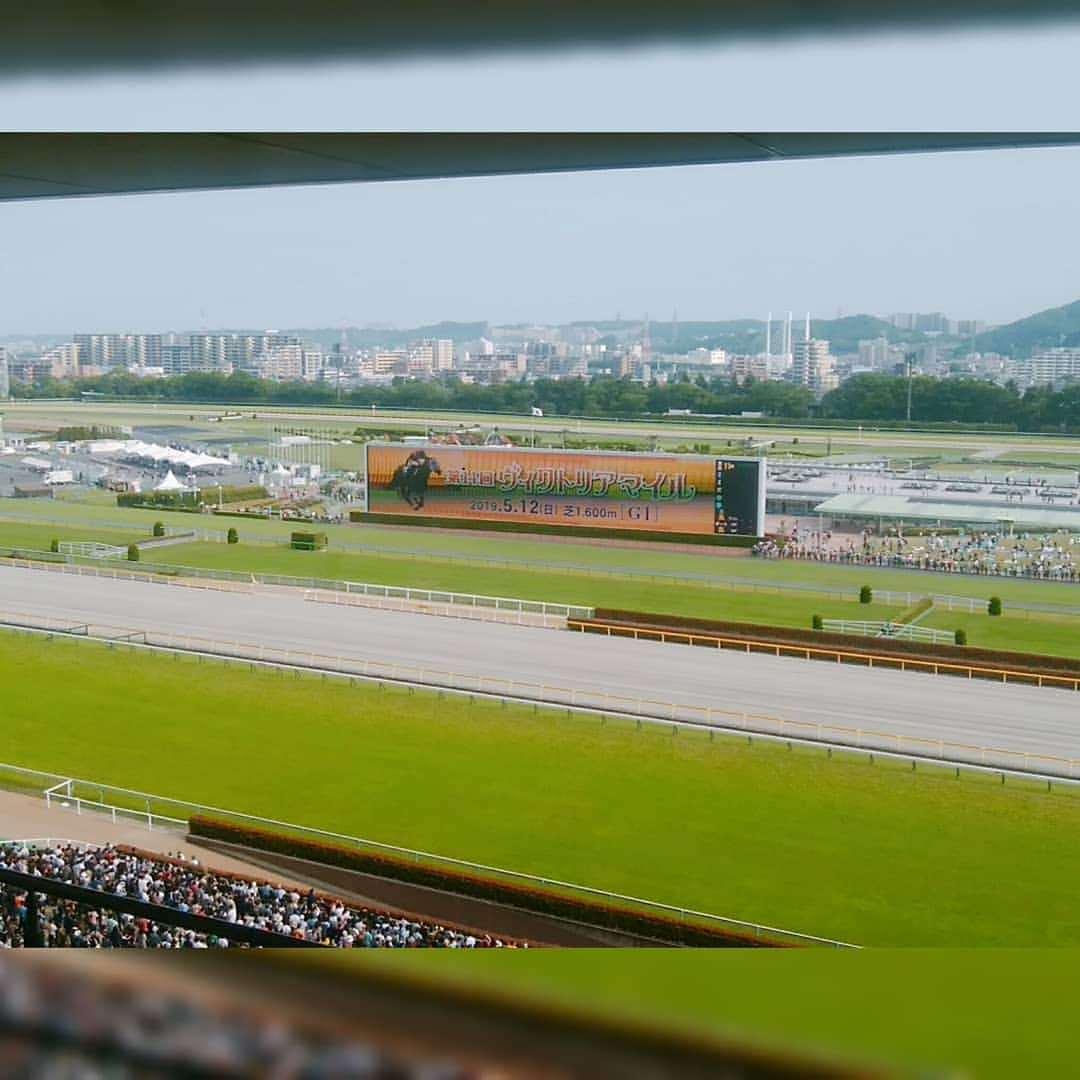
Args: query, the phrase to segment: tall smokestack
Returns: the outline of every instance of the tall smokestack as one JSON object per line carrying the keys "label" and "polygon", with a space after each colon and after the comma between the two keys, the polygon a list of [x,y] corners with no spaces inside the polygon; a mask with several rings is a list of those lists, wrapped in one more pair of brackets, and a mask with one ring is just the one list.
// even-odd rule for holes
{"label": "tall smokestack", "polygon": [[771,355],[771,310],[767,316],[765,336],[765,356],[767,360]]}

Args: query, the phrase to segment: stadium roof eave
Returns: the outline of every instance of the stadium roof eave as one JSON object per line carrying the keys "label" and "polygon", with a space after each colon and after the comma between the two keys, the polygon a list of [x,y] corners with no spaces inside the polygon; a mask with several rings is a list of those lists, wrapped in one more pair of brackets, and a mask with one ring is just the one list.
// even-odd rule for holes
{"label": "stadium roof eave", "polygon": [[346,5],[337,0],[232,0],[228,3],[147,4],[106,0],[86,0],[79,4],[26,4],[5,27],[5,71],[21,75],[91,71],[164,70],[200,66],[337,61],[363,62],[452,56],[474,59],[495,53],[577,48],[737,41],[747,38],[775,40],[778,35],[839,35],[845,32],[897,29],[931,29],[950,25],[979,28],[1011,21],[1023,26],[1073,13],[1073,0],[822,0],[801,4],[785,0],[668,0],[663,5],[639,0],[591,0],[587,4],[553,0],[494,4],[480,0],[412,0],[407,4],[378,0]]}
{"label": "stadium roof eave", "polygon": [[1060,529],[1080,532],[1080,508],[1023,506],[1015,505],[997,507],[965,503],[914,501],[902,496],[884,496],[836,495],[816,505],[814,513],[837,518],[880,518],[917,522],[998,526],[1008,522],[1019,528]]}
{"label": "stadium roof eave", "polygon": [[325,132],[184,132],[26,133],[0,133],[0,201],[63,197],[295,185],[462,178],[503,175],[793,160],[850,156],[1080,145],[1080,133],[891,132],[771,133],[729,132]]}

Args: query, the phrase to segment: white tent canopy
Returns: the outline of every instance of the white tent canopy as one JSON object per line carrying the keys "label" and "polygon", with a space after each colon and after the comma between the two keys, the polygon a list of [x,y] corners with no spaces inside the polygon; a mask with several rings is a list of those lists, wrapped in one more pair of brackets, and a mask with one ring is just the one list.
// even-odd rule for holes
{"label": "white tent canopy", "polygon": [[183,450],[137,440],[129,440],[120,444],[114,452],[116,457],[127,460],[151,461],[157,464],[167,463],[170,467],[180,466],[192,471],[200,469],[228,467],[229,463],[227,459],[195,451]]}
{"label": "white tent canopy", "polygon": [[169,492],[183,491],[187,489],[177,478],[170,468],[164,479],[154,487],[154,491]]}

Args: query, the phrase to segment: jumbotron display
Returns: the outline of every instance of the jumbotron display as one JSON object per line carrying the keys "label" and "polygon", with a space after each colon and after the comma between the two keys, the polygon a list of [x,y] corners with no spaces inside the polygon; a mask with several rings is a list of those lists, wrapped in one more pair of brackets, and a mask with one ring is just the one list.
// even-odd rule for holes
{"label": "jumbotron display", "polygon": [[655,533],[764,535],[765,460],[750,458],[547,450],[506,447],[421,446],[372,442],[366,445],[367,486],[365,512],[428,518],[510,521],[570,527],[597,527]]}

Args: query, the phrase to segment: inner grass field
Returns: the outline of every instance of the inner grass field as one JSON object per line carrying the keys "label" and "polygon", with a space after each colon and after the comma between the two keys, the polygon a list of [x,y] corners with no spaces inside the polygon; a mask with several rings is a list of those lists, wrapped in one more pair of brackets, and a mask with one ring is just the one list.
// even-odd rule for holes
{"label": "inner grass field", "polygon": [[[986,598],[993,593],[1008,601],[1080,606],[1080,586],[1066,583],[814,563],[794,560],[760,560],[734,548],[687,551],[659,543],[640,548],[609,542],[584,542],[560,538],[481,534],[434,528],[359,524],[319,525],[318,530],[326,533],[331,546],[365,545],[412,554],[435,554],[524,563],[554,562],[601,570],[700,574],[760,580],[778,585],[799,584],[856,591],[864,583],[880,590]],[[24,500],[0,499],[0,537],[9,522],[46,525],[53,521],[72,527],[128,529],[147,534],[155,520],[179,529],[210,529],[224,532],[229,526],[238,528],[242,547],[247,540],[287,541],[292,528],[304,527],[285,522],[116,507],[115,497],[96,493],[94,499],[61,498],[29,504]]]}
{"label": "inner grass field", "polygon": [[[145,551],[146,563],[395,585],[598,607],[627,608],[650,612],[809,629],[813,615],[852,620],[888,620],[908,605],[906,596],[862,606],[854,593],[820,581],[821,594],[784,586],[809,584],[815,570],[846,570],[851,582],[874,580],[855,568],[715,556],[709,564],[719,578],[701,581],[673,580],[648,574],[650,567],[598,562],[571,568],[543,564],[562,554],[558,546],[522,539],[498,540],[514,557],[489,563],[421,550],[395,549],[376,551],[335,547],[315,553],[292,551],[278,534],[276,541],[267,537],[233,546],[212,542],[194,542]],[[1008,607],[1002,617],[986,617],[980,596],[980,612],[971,613],[939,604],[921,624],[947,631],[965,629],[969,645],[1080,657],[1080,616],[1051,614]],[[0,519],[0,545],[46,551],[51,539],[97,541],[123,546],[136,539],[148,539],[157,516],[133,512],[130,528]],[[738,568],[764,571],[790,568],[804,576],[795,582],[776,576],[770,585],[760,586],[729,571]],[[988,594],[1009,594],[1008,586],[1026,584],[1004,580],[963,578],[944,576],[947,587],[978,585]],[[662,554],[625,548],[622,553],[658,560]],[[900,574],[909,590],[927,575]],[[1063,594],[1080,601],[1078,586],[1058,585]],[[173,515],[191,526],[204,520],[190,515]],[[527,553],[539,548],[538,561],[529,564]],[[608,549],[575,544],[589,553]],[[367,532],[366,527],[353,527],[352,537]],[[673,567],[685,565],[676,552]],[[375,543],[381,544],[387,531],[382,529]]]}
{"label": "inner grass field", "polygon": [[438,853],[860,944],[895,945],[1080,945],[1080,867],[1074,857],[1080,826],[1080,791],[970,774],[868,762],[867,757],[725,738],[666,727],[618,723],[449,695],[250,670],[243,664],[212,663],[105,645],[4,632],[0,636],[3,660],[3,760],[15,764]]}

